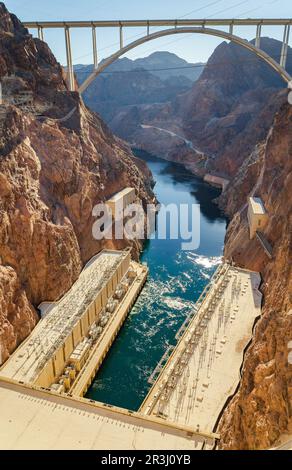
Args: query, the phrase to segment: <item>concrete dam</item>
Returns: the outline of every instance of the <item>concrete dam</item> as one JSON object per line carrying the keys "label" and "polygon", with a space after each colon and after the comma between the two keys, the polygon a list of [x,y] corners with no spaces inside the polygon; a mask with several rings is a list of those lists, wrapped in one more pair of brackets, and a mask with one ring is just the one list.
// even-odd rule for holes
{"label": "concrete dam", "polygon": [[[244,270],[224,261],[220,264],[176,336],[176,346],[168,349],[149,378],[153,385],[140,408],[136,412],[84,398],[104,361],[122,326],[147,281],[148,267],[132,260],[130,251],[103,250],[89,261],[73,286],[58,302],[44,303],[40,305],[42,317],[35,329],[0,369],[0,447],[4,449],[12,448],[63,449],[150,449],[213,449],[220,438],[216,431],[216,423],[229,398],[234,394],[240,379],[240,371],[245,349],[251,338],[255,322],[261,313],[262,294],[259,290],[261,279],[259,273]],[[128,188],[120,194],[123,204],[127,206],[135,199],[135,193]],[[108,201],[115,215],[115,205],[120,199],[119,194]],[[56,437],[52,431],[56,426],[60,432]],[[81,436],[75,431],[81,427],[84,431]],[[39,423],[46,421],[46,428],[40,428]]]}

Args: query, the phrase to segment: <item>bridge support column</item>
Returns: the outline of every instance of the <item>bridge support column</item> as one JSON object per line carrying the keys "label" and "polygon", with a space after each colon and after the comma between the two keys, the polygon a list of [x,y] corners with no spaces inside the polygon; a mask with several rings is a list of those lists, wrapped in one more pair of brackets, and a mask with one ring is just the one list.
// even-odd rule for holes
{"label": "bridge support column", "polygon": [[229,27],[229,34],[233,35],[234,25],[232,22]]}
{"label": "bridge support column", "polygon": [[98,67],[98,60],[97,45],[96,32],[96,28],[94,25],[92,28],[92,34],[93,52],[93,57],[94,69],[97,69]]}
{"label": "bridge support column", "polygon": [[120,25],[120,48],[121,50],[124,46],[123,35],[123,27],[124,26]]}
{"label": "bridge support column", "polygon": [[290,25],[285,25],[284,32],[282,47],[280,60],[280,64],[285,70],[286,66],[288,50],[288,47],[290,31]]}
{"label": "bridge support column", "polygon": [[150,32],[150,25],[148,20],[147,25],[147,36],[149,36]]}
{"label": "bridge support column", "polygon": [[74,91],[74,73],[73,69],[72,52],[71,46],[70,29],[67,25],[65,28],[66,54],[67,58],[67,65],[68,83],[69,89],[70,91]]}
{"label": "bridge support column", "polygon": [[260,48],[261,34],[262,25],[260,24],[257,25],[256,36],[255,47]]}
{"label": "bridge support column", "polygon": [[44,38],[43,27],[39,26],[38,29],[38,38],[43,41],[44,41]]}

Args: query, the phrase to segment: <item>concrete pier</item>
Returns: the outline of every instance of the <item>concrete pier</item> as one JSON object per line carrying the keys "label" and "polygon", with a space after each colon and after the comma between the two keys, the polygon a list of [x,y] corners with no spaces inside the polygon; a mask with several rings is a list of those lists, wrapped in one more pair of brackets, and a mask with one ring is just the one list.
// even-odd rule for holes
{"label": "concrete pier", "polygon": [[224,192],[229,184],[231,182],[227,179],[222,177],[209,174],[206,174],[204,177],[204,181],[215,187],[223,189],[222,190],[222,192]]}

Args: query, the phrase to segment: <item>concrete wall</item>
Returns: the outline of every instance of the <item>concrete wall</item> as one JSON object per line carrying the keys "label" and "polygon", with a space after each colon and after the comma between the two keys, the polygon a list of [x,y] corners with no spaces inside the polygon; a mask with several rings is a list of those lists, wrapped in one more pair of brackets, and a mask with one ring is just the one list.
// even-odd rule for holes
{"label": "concrete wall", "polygon": [[268,219],[268,215],[267,213],[263,214],[257,214],[253,212],[253,208],[249,203],[248,212],[248,218],[250,234],[250,239],[254,238],[256,234],[256,231],[262,231],[265,227],[267,225]]}
{"label": "concrete wall", "polygon": [[79,321],[74,328],[73,331],[73,340],[74,346],[79,344],[81,342],[82,338],[80,323]]}
{"label": "concrete wall", "polygon": [[131,204],[135,201],[136,197],[135,189],[133,188],[132,187],[131,191],[127,192],[127,194],[123,196],[124,204],[124,208]]}
{"label": "concrete wall", "polygon": [[120,210],[124,210],[126,207],[134,202],[136,198],[136,193],[134,188],[128,188],[127,187],[128,191],[124,190],[114,196],[112,199],[108,200],[106,204],[108,205],[112,212],[113,217],[116,217],[117,214]]}
{"label": "concrete wall", "polygon": [[89,316],[90,325],[91,324],[93,324],[95,320],[97,315],[96,312],[96,299],[91,305],[88,310]]}
{"label": "concrete wall", "polygon": [[70,356],[74,349],[73,334],[72,334],[66,339],[64,347],[64,354],[66,360]]}
{"label": "concrete wall", "polygon": [[47,388],[54,382],[55,378],[55,373],[54,362],[52,358],[46,365],[38,378],[35,383],[35,385],[40,386]]}

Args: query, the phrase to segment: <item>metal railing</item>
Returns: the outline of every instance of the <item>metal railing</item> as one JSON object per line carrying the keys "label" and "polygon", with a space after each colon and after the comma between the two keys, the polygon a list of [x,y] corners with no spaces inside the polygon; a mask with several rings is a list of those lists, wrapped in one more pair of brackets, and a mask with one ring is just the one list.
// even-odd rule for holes
{"label": "metal railing", "polygon": [[[67,78],[69,89],[75,92],[75,84],[70,31],[74,28],[90,28],[92,31],[92,44],[94,71],[91,80],[86,80],[81,86],[78,91],[82,93],[101,71],[98,62],[98,52],[96,32],[97,28],[117,28],[119,32],[120,55],[117,53],[112,55],[113,61],[129,50],[145,42],[167,34],[171,34],[170,30],[153,33],[149,32],[151,27],[165,27],[173,29],[173,34],[181,32],[185,27],[185,32],[196,32],[214,35],[236,42],[245,47],[250,44],[248,48],[268,63],[288,82],[292,79],[285,70],[287,59],[290,30],[292,22],[292,18],[270,18],[244,19],[230,18],[228,19],[172,19],[146,20],[82,21],[29,21],[24,23],[25,27],[37,30],[39,39],[43,41],[45,39],[44,32],[45,29],[63,29],[65,38],[67,61]],[[270,56],[260,49],[262,26],[283,26],[283,36],[281,53],[279,63],[273,60]],[[125,47],[123,29],[132,27],[136,27],[146,28],[146,32],[144,37]],[[234,36],[234,26],[255,26],[255,33],[256,39],[254,47],[247,41],[238,36]],[[228,27],[228,33],[220,30],[209,28],[209,27]],[[194,31],[189,30],[194,27]],[[110,65],[110,61],[106,66]]]}

